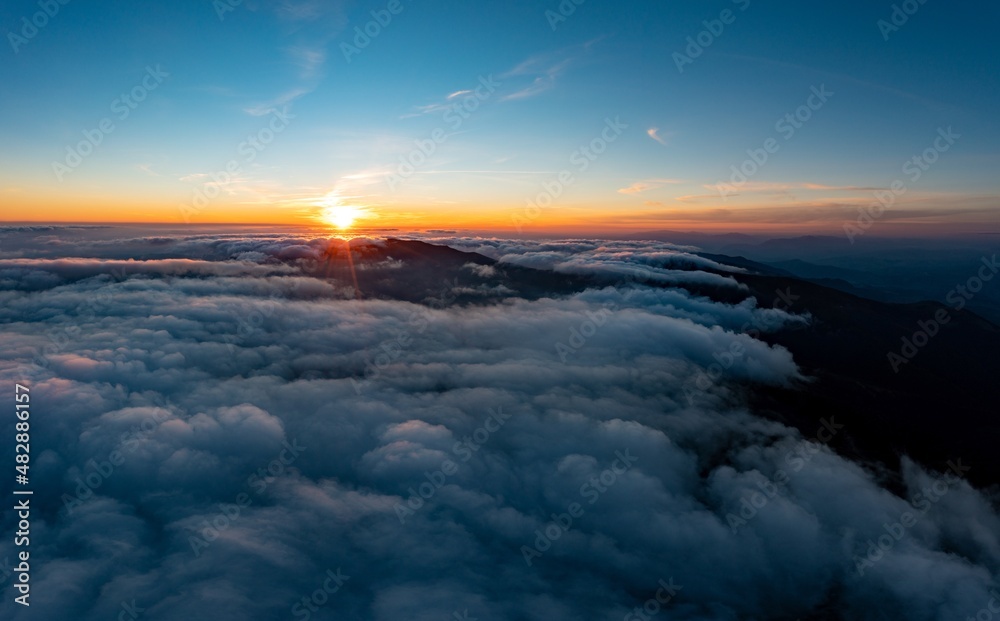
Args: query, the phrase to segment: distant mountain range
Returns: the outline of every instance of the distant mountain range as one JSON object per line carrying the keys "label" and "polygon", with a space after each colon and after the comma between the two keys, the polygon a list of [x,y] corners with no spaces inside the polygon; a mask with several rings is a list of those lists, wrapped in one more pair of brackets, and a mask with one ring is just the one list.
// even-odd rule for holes
{"label": "distant mountain range", "polygon": [[[858,237],[853,245],[845,236],[822,236],[776,237],[738,233],[720,234],[671,231],[653,231],[624,236],[623,239],[651,239],[698,247],[707,253],[746,258],[788,274],[846,292],[880,301],[906,303],[929,301],[945,302],[949,293],[976,275],[983,258],[989,259],[1000,253],[1000,238],[994,235],[976,235],[937,239]],[[1000,281],[988,286],[966,302],[969,308],[996,323],[1000,323]]]}

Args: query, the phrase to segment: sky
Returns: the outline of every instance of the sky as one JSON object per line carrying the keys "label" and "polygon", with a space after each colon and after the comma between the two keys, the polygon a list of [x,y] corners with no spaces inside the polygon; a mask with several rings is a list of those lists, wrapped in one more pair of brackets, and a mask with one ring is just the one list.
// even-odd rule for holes
{"label": "sky", "polygon": [[326,224],[375,229],[429,229],[601,233],[666,230],[837,232],[854,223],[880,219],[882,234],[999,231],[1000,153],[998,43],[992,30],[1000,9],[990,3],[848,2],[802,5],[757,0],[582,2],[508,0],[504,2],[414,1],[211,0],[158,3],[11,0],[0,7],[0,79],[5,86],[0,105],[0,219],[7,221]]}

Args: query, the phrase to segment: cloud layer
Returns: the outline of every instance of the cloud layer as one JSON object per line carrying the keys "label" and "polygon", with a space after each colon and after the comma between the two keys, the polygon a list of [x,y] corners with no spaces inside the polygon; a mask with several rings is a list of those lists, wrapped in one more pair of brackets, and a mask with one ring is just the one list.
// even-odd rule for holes
{"label": "cloud layer", "polygon": [[[0,263],[2,381],[30,380],[33,400],[33,611],[14,605],[10,576],[4,576],[4,618],[107,619],[134,602],[148,619],[449,619],[456,613],[484,620],[624,618],[668,583],[681,587],[660,614],[669,619],[833,618],[872,619],[955,619],[974,615],[989,603],[1000,556],[1000,522],[988,498],[956,477],[943,479],[904,459],[902,487],[890,491],[877,473],[841,458],[824,446],[838,422],[819,423],[813,440],[748,411],[743,394],[757,385],[796,385],[805,382],[788,351],[749,337],[740,327],[752,323],[765,331],[809,320],[747,301],[726,304],[676,287],[688,280],[738,289],[727,268],[667,244],[602,242],[533,243],[450,238],[448,244],[498,261],[466,269],[491,288],[511,265],[615,279],[573,294],[527,299],[502,291],[491,304],[427,306],[393,299],[353,299],[353,285],[303,272],[303,261],[322,260],[330,242],[293,235],[230,235],[66,241],[57,230],[48,241],[64,258],[34,258],[46,252],[25,243]],[[386,260],[368,240],[353,241],[358,267]],[[405,280],[424,267],[406,259],[386,270]],[[0,561],[16,552],[7,537],[0,544]]]}

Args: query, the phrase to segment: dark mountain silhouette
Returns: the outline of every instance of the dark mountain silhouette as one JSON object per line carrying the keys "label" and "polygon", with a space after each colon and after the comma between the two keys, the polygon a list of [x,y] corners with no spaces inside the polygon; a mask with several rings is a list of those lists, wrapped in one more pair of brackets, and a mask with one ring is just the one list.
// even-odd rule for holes
{"label": "dark mountain silhouette", "polygon": [[[984,487],[1000,482],[1000,464],[994,458],[1000,427],[996,419],[1000,358],[1000,327],[969,311],[957,312],[937,302],[898,304],[874,300],[789,275],[782,270],[739,257],[703,253],[708,258],[752,271],[744,274],[729,274],[749,288],[749,294],[703,284],[682,286],[693,293],[733,304],[752,294],[763,308],[775,305],[780,297],[795,299],[788,310],[813,317],[808,327],[761,335],[762,340],[788,348],[811,382],[789,390],[746,385],[748,396],[759,412],[798,428],[806,437],[814,434],[821,419],[833,417],[846,428],[833,442],[834,449],[857,460],[883,466],[890,472],[899,466],[899,456],[906,454],[929,467],[943,471],[951,459],[972,466],[968,479]],[[389,239],[384,246],[367,246],[353,251],[366,267],[355,272],[362,297],[399,299],[428,304],[490,304],[509,297],[535,298],[582,291],[587,288],[621,283],[609,277],[567,275],[552,271],[502,265],[483,255],[417,241]],[[939,313],[946,313],[950,320],[894,370],[888,354],[901,354],[905,339],[911,339]],[[351,282],[345,247],[344,252],[333,251],[328,255],[327,276]],[[496,268],[495,278],[484,278],[474,273],[470,265]],[[403,261],[403,267],[393,266],[393,261]]]}

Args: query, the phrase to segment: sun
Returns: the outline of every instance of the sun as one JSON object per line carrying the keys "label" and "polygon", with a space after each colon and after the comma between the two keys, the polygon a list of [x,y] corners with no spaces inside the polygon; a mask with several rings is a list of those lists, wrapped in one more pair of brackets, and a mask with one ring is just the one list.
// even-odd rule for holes
{"label": "sun", "polygon": [[320,217],[326,223],[342,230],[350,228],[363,213],[361,209],[353,206],[343,205],[332,205],[323,209]]}

